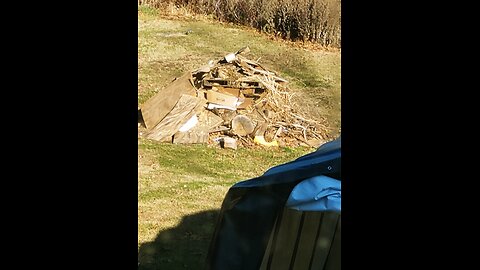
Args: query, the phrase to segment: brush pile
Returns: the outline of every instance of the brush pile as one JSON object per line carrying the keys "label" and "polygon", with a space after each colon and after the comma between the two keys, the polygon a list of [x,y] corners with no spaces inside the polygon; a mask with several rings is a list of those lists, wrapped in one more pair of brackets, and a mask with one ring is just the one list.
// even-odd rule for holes
{"label": "brush pile", "polygon": [[236,149],[238,145],[245,147],[252,147],[256,145],[269,146],[287,146],[294,147],[299,145],[317,147],[327,141],[328,128],[324,119],[311,119],[301,111],[302,107],[292,101],[293,94],[287,87],[288,81],[280,77],[277,72],[269,70],[256,61],[250,60],[246,56],[250,50],[247,46],[235,52],[227,54],[224,58],[217,61],[211,61],[207,64],[174,80],[171,84],[151,98],[140,107],[139,114],[139,121],[147,128],[146,137],[158,141],[169,141],[175,143],[198,143],[219,144],[223,147]]}

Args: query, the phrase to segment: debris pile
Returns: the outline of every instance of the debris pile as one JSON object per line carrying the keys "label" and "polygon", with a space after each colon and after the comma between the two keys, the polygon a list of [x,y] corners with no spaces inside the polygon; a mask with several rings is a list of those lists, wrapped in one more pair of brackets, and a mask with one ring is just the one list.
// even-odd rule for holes
{"label": "debris pile", "polygon": [[301,107],[293,103],[292,99],[293,95],[287,86],[288,81],[282,78],[275,72],[267,69],[256,61],[250,60],[245,57],[250,50],[247,46],[234,53],[229,53],[223,58],[216,62],[212,60],[207,64],[174,80],[171,84],[141,105],[139,112],[142,122],[147,129],[145,136],[150,139],[161,141],[169,141],[175,143],[198,143],[219,144],[223,147],[236,149],[239,144],[248,148],[256,145],[269,146],[296,146],[300,145],[316,147],[327,141],[328,127],[323,119],[318,120],[310,119],[301,112]]}

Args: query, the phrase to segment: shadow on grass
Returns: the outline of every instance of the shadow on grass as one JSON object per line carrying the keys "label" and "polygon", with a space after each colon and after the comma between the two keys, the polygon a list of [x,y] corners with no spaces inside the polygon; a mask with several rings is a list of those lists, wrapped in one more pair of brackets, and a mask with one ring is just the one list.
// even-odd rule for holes
{"label": "shadow on grass", "polygon": [[189,216],[185,216],[177,227],[159,232],[154,241],[145,243],[140,246],[138,257],[139,263],[138,270],[152,270],[156,269],[160,270],[189,269],[202,269],[204,266],[211,238],[213,234],[219,211],[220,210],[212,210],[198,213]]}

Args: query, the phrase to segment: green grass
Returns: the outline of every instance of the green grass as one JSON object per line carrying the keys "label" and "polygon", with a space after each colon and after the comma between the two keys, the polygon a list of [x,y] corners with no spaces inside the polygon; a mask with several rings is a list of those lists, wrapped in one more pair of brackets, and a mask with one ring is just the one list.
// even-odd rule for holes
{"label": "green grass", "polygon": [[152,156],[155,156],[157,164],[162,168],[165,173],[171,173],[190,176],[195,176],[201,178],[208,177],[212,177],[218,180],[226,181],[229,185],[239,180],[255,177],[262,173],[265,169],[279,163],[284,162],[312,150],[310,149],[301,147],[297,148],[287,148],[255,150],[240,148],[236,150],[211,147],[206,147],[203,145],[175,145],[168,143],[161,144],[141,138],[142,144],[138,147]]}
{"label": "green grass", "polygon": [[241,148],[236,150],[211,147],[203,145],[176,145],[168,143],[159,143],[144,139],[139,139],[139,175],[138,194],[139,258],[143,269],[197,269],[198,264],[203,264],[214,227],[215,221],[223,199],[229,188],[236,182],[259,176],[265,172],[270,167],[287,162],[312,151],[312,148],[279,148],[262,150]]}
{"label": "green grass", "polygon": [[[138,241],[140,269],[195,269],[202,268],[217,215],[226,192],[236,182],[260,176],[269,168],[295,159],[314,150],[310,148],[281,148],[253,149],[239,148],[235,150],[202,145],[176,145],[168,143],[160,143],[138,137]],[[156,10],[142,7],[139,9],[138,26],[138,105],[143,103],[170,83],[174,78],[205,64],[210,60],[216,60],[247,45],[252,49],[247,58],[257,60],[290,81],[289,87],[298,94],[297,101],[311,109],[311,113],[327,117],[332,127],[332,138],[337,136],[340,125],[340,52],[312,51],[292,46],[287,43],[272,40],[252,30],[202,19],[183,18],[174,20],[161,17]],[[185,34],[190,28],[191,34]]]}

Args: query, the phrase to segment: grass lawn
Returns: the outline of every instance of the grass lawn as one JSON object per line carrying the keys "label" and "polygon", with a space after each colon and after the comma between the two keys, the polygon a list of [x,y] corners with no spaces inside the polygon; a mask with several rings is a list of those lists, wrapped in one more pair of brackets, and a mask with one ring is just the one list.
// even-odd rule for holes
{"label": "grass lawn", "polygon": [[[315,150],[311,148],[300,148],[250,149],[240,148],[236,150],[211,147],[204,145],[175,145],[138,138],[138,241],[140,269],[202,269],[218,211],[229,187],[236,182],[259,176],[268,168],[289,161]],[[257,60],[290,81],[289,87],[297,93],[297,102],[310,110],[311,114],[326,117],[330,123],[332,139],[338,136],[340,129],[340,51],[329,51],[309,50],[286,42],[276,41],[251,29],[211,21],[196,17],[172,19],[161,16],[151,9],[139,7],[138,24],[138,101],[139,105],[166,86],[175,77],[206,64],[210,60],[216,60],[245,46],[249,46],[251,50],[248,58]]]}

